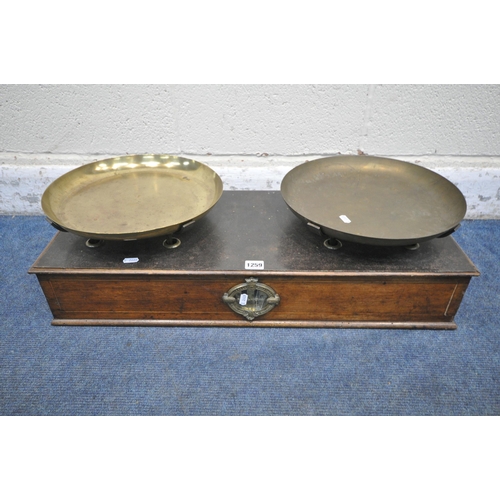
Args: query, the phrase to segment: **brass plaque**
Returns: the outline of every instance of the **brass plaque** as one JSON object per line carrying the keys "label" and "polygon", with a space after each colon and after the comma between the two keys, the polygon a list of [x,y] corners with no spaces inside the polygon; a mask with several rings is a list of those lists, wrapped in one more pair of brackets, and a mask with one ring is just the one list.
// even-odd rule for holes
{"label": "brass plaque", "polygon": [[233,287],[223,295],[222,299],[233,311],[245,317],[248,321],[253,321],[256,317],[261,316],[267,313],[280,303],[280,296],[268,285],[261,283],[255,278],[247,278],[244,283],[239,284]]}

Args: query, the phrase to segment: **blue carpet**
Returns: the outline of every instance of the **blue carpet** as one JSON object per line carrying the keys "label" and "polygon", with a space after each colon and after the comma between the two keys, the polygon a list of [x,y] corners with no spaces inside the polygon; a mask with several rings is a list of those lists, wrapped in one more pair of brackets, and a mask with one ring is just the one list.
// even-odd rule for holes
{"label": "blue carpet", "polygon": [[498,309],[500,304],[499,258],[500,254],[500,221],[465,221],[454,237],[483,274],[478,278],[473,278],[456,318],[458,329],[453,331],[233,328],[89,327],[52,327],[51,314],[35,276],[26,273],[55,232],[42,217],[2,216],[0,220],[1,235],[0,296],[0,415],[500,415],[500,330]]}

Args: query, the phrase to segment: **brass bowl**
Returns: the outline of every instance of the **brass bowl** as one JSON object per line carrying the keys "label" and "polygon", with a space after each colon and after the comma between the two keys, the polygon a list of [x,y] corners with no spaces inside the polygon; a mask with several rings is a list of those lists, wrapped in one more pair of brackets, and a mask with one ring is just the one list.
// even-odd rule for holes
{"label": "brass bowl", "polygon": [[64,174],[49,185],[42,196],[41,205],[46,216],[55,227],[84,237],[102,240],[119,240],[140,239],[172,234],[183,226],[204,216],[218,202],[223,190],[222,180],[211,168],[195,160],[169,155],[136,155],[117,157],[95,162],[82,166]]}
{"label": "brass bowl", "polygon": [[458,188],[444,177],[428,169],[408,162],[379,157],[360,155],[340,155],[315,160],[301,164],[286,174],[281,184],[281,193],[288,206],[299,218],[314,226],[323,234],[337,239],[367,244],[387,246],[410,245],[450,234],[458,227],[467,210],[465,198]]}

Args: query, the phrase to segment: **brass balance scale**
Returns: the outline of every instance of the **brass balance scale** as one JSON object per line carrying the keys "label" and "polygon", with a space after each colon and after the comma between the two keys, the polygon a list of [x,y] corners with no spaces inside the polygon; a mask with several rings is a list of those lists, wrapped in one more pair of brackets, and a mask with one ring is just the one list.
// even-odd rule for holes
{"label": "brass balance scale", "polygon": [[197,161],[169,155],[136,155],[108,159],[79,167],[56,179],[46,190],[42,198],[42,210],[58,232],[28,272],[36,275],[52,312],[54,325],[142,325],[400,328],[454,329],[456,314],[471,278],[480,274],[452,237],[466,213],[466,202],[459,189],[442,176],[414,164],[386,158],[341,155],[307,162],[291,170],[283,179],[280,191],[224,191],[221,179],[211,168]]}

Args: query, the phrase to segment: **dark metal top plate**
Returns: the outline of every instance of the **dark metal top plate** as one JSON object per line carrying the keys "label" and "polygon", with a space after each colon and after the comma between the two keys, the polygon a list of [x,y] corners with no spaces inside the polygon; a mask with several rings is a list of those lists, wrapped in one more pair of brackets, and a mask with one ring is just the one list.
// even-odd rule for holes
{"label": "dark metal top plate", "polygon": [[[338,250],[329,250],[322,244],[325,238],[310,231],[302,221],[295,216],[287,206],[279,192],[261,191],[225,191],[217,204],[205,218],[194,223],[190,229],[178,235],[183,243],[176,249],[167,249],[162,245],[164,237],[133,241],[107,241],[99,248],[88,248],[85,244],[85,238],[69,233],[58,233],[30,270],[30,272],[66,272],[91,269],[125,272],[155,271],[176,272],[244,272],[256,275],[269,272],[292,273],[298,272],[334,274],[341,273],[400,273],[453,274],[478,275],[475,267],[451,236],[421,243],[418,250],[412,251],[402,247],[379,247],[347,242]],[[264,261],[264,271],[245,271],[246,260]],[[123,263],[125,258],[139,258],[137,263]]]}

